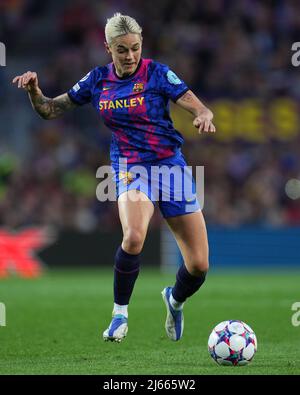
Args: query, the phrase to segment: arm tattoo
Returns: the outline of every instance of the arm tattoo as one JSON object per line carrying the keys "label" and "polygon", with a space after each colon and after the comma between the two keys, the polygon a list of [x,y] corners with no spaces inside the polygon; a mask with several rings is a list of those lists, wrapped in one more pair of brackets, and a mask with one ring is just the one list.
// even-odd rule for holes
{"label": "arm tattoo", "polygon": [[30,95],[30,99],[33,107],[43,119],[53,119],[58,117],[68,110],[76,107],[76,104],[72,102],[67,93],[66,93],[52,99],[47,97],[42,94],[35,96]]}
{"label": "arm tattoo", "polygon": [[193,115],[196,117],[203,115],[204,112],[211,111],[207,109],[207,108],[190,89],[189,91],[188,91],[180,97],[176,103],[183,108],[188,111]]}
{"label": "arm tattoo", "polygon": [[181,97],[180,98],[181,100],[187,102],[192,102],[194,99],[193,95],[189,92],[187,92]]}

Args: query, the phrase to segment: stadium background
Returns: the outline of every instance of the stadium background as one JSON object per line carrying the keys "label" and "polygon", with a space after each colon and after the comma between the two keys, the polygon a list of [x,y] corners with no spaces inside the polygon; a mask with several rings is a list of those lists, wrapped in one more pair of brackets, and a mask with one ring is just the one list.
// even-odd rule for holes
{"label": "stadium background", "polygon": [[[149,2],[125,1],[116,2],[82,1],[42,2],[14,0],[1,2],[1,37],[7,48],[8,67],[1,69],[1,160],[0,164],[1,184],[0,220],[2,225],[11,229],[32,225],[50,225],[61,231],[118,233],[119,225],[116,203],[98,203],[94,194],[97,185],[96,170],[101,164],[109,164],[109,150],[110,134],[89,105],[74,111],[55,121],[45,122],[34,113],[25,93],[13,88],[10,78],[27,70],[37,70],[42,91],[50,97],[63,93],[92,68],[110,61],[103,47],[103,27],[107,17],[118,9],[127,11],[139,20],[144,30],[144,57],[152,57],[171,66],[213,110],[218,131],[215,137],[199,136],[193,128],[190,116],[174,108],[173,115],[176,125],[187,139],[183,149],[190,166],[205,165],[205,217],[209,226],[235,228],[249,226],[275,228],[300,226],[300,200],[288,198],[285,189],[288,180],[298,178],[300,171],[299,138],[299,70],[291,65],[291,43],[297,40],[299,26],[297,2],[212,1],[207,4],[195,1],[179,2],[162,1],[153,8]],[[162,221],[158,209],[151,223],[151,232],[159,231]],[[152,255],[146,262],[154,261]],[[98,258],[89,262],[97,264]]]}
{"label": "stadium background", "polygon": [[[216,136],[198,135],[191,123],[192,118],[173,105],[172,112],[175,124],[185,138],[183,151],[190,166],[205,165],[205,193],[204,214],[207,222],[212,270],[234,265],[238,269],[267,265],[271,271],[277,266],[286,280],[277,280],[278,300],[286,300],[282,306],[289,321],[291,303],[297,301],[296,286],[289,278],[296,280],[294,273],[300,266],[299,234],[300,230],[300,169],[300,131],[299,127],[300,69],[291,65],[291,44],[300,39],[300,5],[298,1],[213,0],[206,2],[193,0],[179,1],[162,0],[154,3],[134,0],[88,1],[78,0],[74,1],[2,0],[0,4],[0,41],[6,45],[7,54],[6,67],[0,67],[0,223],[2,230],[11,235],[17,234],[27,228],[46,229],[53,237],[39,255],[49,268],[70,266],[88,266],[111,268],[116,247],[121,239],[120,227],[116,203],[99,203],[94,193],[98,182],[95,176],[98,166],[109,164],[110,133],[101,122],[90,106],[84,106],[52,122],[42,120],[32,109],[26,93],[11,84],[12,77],[28,70],[37,71],[42,92],[49,98],[64,93],[92,68],[110,61],[103,47],[105,22],[116,10],[135,17],[143,28],[143,55],[169,65],[214,112],[217,131]],[[148,267],[178,263],[180,258],[164,227],[160,214],[157,209],[151,223],[145,247],[143,264]],[[3,280],[0,298],[5,298],[5,289],[10,285]],[[243,289],[242,285],[235,283],[236,291]],[[216,283],[226,288],[220,277]],[[257,278],[252,274],[253,287]],[[221,321],[216,315],[213,322]],[[111,274],[106,274],[109,283]]]}

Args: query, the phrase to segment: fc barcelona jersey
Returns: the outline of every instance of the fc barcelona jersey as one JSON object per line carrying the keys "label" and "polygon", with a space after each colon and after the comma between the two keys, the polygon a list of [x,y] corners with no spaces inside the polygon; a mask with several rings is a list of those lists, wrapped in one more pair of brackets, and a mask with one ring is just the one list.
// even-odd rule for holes
{"label": "fc barcelona jersey", "polygon": [[113,63],[92,70],[69,90],[68,94],[72,101],[80,105],[91,103],[103,119],[105,124],[112,132],[110,155],[113,163],[118,162],[120,158],[126,158],[129,163],[136,163],[154,161],[174,155],[180,148],[183,142],[183,137],[174,127],[170,117],[169,104],[170,99],[175,102],[190,88],[167,66],[149,59],[142,58],[134,74],[124,78],[118,77]]}

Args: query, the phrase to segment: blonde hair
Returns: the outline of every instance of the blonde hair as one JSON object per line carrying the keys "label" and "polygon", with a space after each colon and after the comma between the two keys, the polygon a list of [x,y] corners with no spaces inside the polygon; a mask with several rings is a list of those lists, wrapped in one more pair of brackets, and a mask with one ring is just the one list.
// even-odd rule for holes
{"label": "blonde hair", "polygon": [[135,19],[131,17],[126,15],[122,15],[121,13],[115,13],[112,17],[107,19],[107,22],[105,28],[105,34],[106,42],[110,45],[113,39],[119,36],[124,35],[129,33],[141,35],[142,29]]}

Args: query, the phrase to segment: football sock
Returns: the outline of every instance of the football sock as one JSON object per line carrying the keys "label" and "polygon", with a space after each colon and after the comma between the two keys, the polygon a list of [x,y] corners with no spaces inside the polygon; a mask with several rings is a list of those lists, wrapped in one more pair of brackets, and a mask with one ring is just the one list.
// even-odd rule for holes
{"label": "football sock", "polygon": [[118,314],[122,314],[123,315],[127,318],[128,318],[128,305],[121,305],[114,303],[113,314],[113,316]]}
{"label": "football sock", "polygon": [[204,282],[206,276],[206,272],[202,272],[200,276],[195,276],[190,274],[187,270],[184,264],[179,268],[176,277],[176,281],[175,285],[172,290],[172,294],[175,301],[181,303],[185,302],[185,300],[196,292],[197,292]]}
{"label": "football sock", "polygon": [[128,253],[123,250],[121,246],[117,250],[115,258],[114,275],[114,302],[118,305],[128,305],[134,286],[134,285],[139,273],[140,263],[140,254],[134,255]]}

